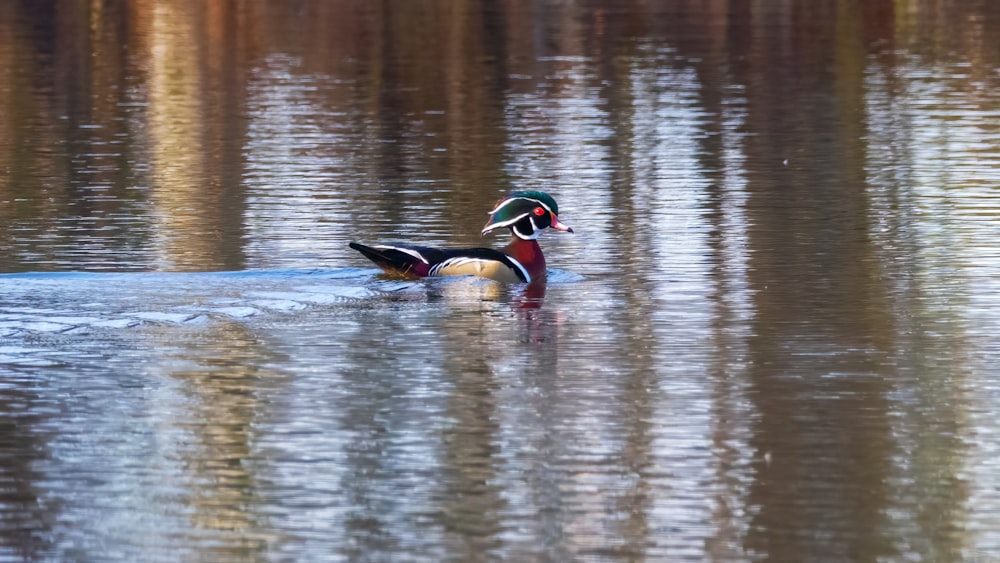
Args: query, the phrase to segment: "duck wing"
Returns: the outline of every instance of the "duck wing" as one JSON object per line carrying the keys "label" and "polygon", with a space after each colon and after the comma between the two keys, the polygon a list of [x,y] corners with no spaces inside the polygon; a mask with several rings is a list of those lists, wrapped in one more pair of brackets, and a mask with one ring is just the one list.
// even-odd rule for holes
{"label": "duck wing", "polygon": [[509,283],[529,282],[531,278],[524,266],[511,257],[495,249],[487,248],[443,249],[428,247],[404,245],[378,245],[368,246],[351,241],[349,246],[363,254],[387,273],[407,277],[418,277],[460,275],[473,275]]}

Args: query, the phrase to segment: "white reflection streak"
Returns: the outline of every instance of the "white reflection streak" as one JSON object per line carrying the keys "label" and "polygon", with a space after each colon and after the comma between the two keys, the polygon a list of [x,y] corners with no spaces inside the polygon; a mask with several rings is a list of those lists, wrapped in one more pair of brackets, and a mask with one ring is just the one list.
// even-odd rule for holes
{"label": "white reflection streak", "polygon": [[[570,250],[577,256],[608,257],[615,240],[611,221],[609,149],[605,140],[613,134],[599,90],[589,85],[594,82],[586,59],[572,58],[554,60],[551,79],[559,84],[558,91],[515,95],[508,97],[507,124],[510,139],[507,146],[507,170],[520,186],[544,188],[561,203],[560,217],[586,227],[577,229],[577,235],[547,241],[546,252],[553,263],[560,263],[559,252]],[[623,478],[612,471],[579,471],[553,479],[551,472],[533,470],[530,479],[507,478],[503,488],[505,500],[519,511],[544,514],[559,506],[555,516],[538,520],[539,529],[529,534],[507,534],[507,541],[537,543],[551,537],[564,537],[566,541],[555,547],[557,553],[585,549],[597,542],[609,544],[608,515],[618,511]],[[615,459],[619,425],[615,408],[601,408],[580,412],[572,407],[564,411],[556,407],[557,412],[536,412],[530,408],[521,413],[507,413],[501,428],[503,442],[523,451],[555,449],[559,458],[572,459],[584,452],[595,457]],[[567,374],[591,374],[600,369],[590,358],[559,357],[558,371]],[[555,405],[586,403],[587,388],[558,390],[559,396],[545,397]],[[549,492],[562,478],[567,481],[558,499]],[[519,465],[508,463],[503,470],[506,475],[520,475]],[[539,435],[538,427],[558,437]],[[594,268],[594,264],[576,264],[578,268]],[[498,377],[503,377],[503,366],[497,366]],[[566,506],[578,506],[576,510],[565,510]]]}
{"label": "white reflection streak", "polygon": [[[540,188],[552,194],[561,204],[560,216],[571,224],[586,225],[571,237],[563,237],[546,244],[546,253],[554,264],[560,261],[560,248],[586,259],[590,256],[606,256],[615,251],[611,246],[614,241],[609,235],[616,230],[608,187],[611,177],[608,146],[603,141],[613,134],[597,90],[587,84],[594,80],[586,74],[588,70],[582,60],[560,60],[559,63],[573,65],[554,71],[551,79],[560,83],[558,93],[515,94],[508,97],[507,128],[509,134],[507,148],[507,170],[519,186]],[[600,266],[585,262],[584,267]]]}
{"label": "white reflection streak", "polygon": [[[651,66],[632,68],[634,127],[632,162],[635,179],[633,207],[649,210],[648,224],[655,225],[656,236],[650,238],[649,261],[658,265],[656,276],[649,280],[660,303],[654,308],[654,328],[663,358],[657,370],[663,399],[657,406],[656,420],[684,421],[678,425],[665,426],[657,431],[654,449],[659,468],[673,476],[651,505],[650,525],[653,530],[685,529],[709,531],[712,514],[706,500],[713,498],[711,487],[714,479],[711,436],[711,393],[705,370],[713,362],[705,343],[711,340],[712,283],[707,232],[711,227],[705,219],[709,185],[698,159],[697,138],[703,134],[701,120],[705,117],[697,101],[698,80],[693,70]],[[685,540],[707,540],[707,536]]]}
{"label": "white reflection streak", "polygon": [[341,237],[332,241],[321,225],[350,225],[350,203],[339,194],[347,180],[345,170],[351,166],[351,154],[346,150],[352,143],[338,128],[346,127],[313,99],[318,90],[317,82],[330,79],[297,72],[298,60],[290,57],[273,56],[252,77],[248,97],[248,133],[245,147],[247,202],[245,221],[248,259],[251,265],[274,267],[276,260],[286,260],[334,253],[352,233],[338,233]]}
{"label": "white reflection streak", "polygon": [[754,408],[747,396],[749,377],[749,340],[752,334],[755,312],[749,280],[749,222],[746,214],[747,186],[743,128],[746,120],[746,99],[741,89],[729,94],[723,103],[721,119],[721,177],[717,244],[715,301],[714,365],[710,364],[713,375],[713,448],[716,460],[713,502],[713,522],[716,533],[707,547],[714,559],[741,557],[743,541],[748,531],[747,507],[750,488],[756,478],[751,468],[753,458],[767,452],[755,452],[751,446],[752,432],[747,422],[754,419]]}
{"label": "white reflection streak", "polygon": [[[1000,213],[1000,140],[994,111],[986,110],[1000,103],[998,95],[959,79],[946,67],[928,69],[916,59],[900,65],[892,81],[886,79],[888,71],[873,62],[866,76],[866,106],[869,134],[867,155],[874,241],[878,240],[887,265],[900,255],[914,261],[902,272],[887,271],[886,278],[902,307],[915,302],[917,310],[901,309],[894,321],[902,349],[894,351],[901,357],[915,354],[931,364],[945,357],[951,368],[926,374],[895,390],[904,411],[895,430],[901,449],[898,478],[910,488],[926,489],[935,485],[927,476],[957,469],[969,481],[967,505],[976,511],[968,522],[955,522],[969,531],[972,552],[995,553],[1000,547],[1000,434],[994,414],[1000,410],[1000,388],[993,375],[1000,357],[995,340],[1000,328],[1000,241],[996,234]],[[971,445],[959,468],[927,467],[926,458],[945,464],[959,451],[934,451],[944,445],[913,432],[924,427],[920,419],[956,418],[961,420]],[[914,527],[921,507],[901,506],[894,524],[904,528]],[[921,537],[922,531],[914,528],[900,537]],[[928,324],[952,325],[942,334]],[[914,341],[913,334],[931,336],[930,342]],[[920,552],[922,545],[900,547]]]}
{"label": "white reflection streak", "polygon": [[[962,343],[967,349],[955,349],[956,376],[968,375],[963,388],[976,390],[969,394],[971,443],[973,447],[965,459],[964,474],[971,477],[968,505],[974,507],[975,515],[968,524],[974,549],[983,553],[997,553],[1000,548],[1000,431],[995,414],[1000,411],[1000,387],[996,380],[996,367],[1000,361],[996,340],[1000,326],[1000,238],[996,235],[1000,220],[1000,136],[997,131],[995,114],[981,108],[998,106],[1000,98],[995,91],[957,89],[970,87],[962,81],[957,88],[951,72],[946,70],[938,81],[909,78],[905,83],[912,88],[913,116],[913,139],[914,185],[920,200],[920,229],[928,238],[939,242],[924,247],[939,247],[937,259],[942,266],[953,270],[964,286],[942,299],[949,309],[957,308],[966,328]],[[936,268],[923,270],[934,277]],[[933,284],[939,281],[927,279],[924,283]]]}
{"label": "white reflection streak", "polygon": [[[710,204],[710,181],[699,158],[699,139],[705,135],[706,114],[699,104],[695,71],[648,64],[631,70],[632,114],[624,131],[612,131],[599,91],[587,87],[586,67],[578,65],[557,74],[561,94],[553,99],[532,95],[513,96],[508,112],[511,135],[509,171],[529,184],[553,183],[556,196],[565,189],[566,203],[581,236],[559,243],[564,247],[578,246],[577,257],[600,256],[601,263],[586,263],[587,274],[616,266],[606,258],[618,256],[621,233],[623,217],[642,223],[644,231],[633,237],[647,258],[621,257],[638,261],[638,272],[653,273],[652,279],[633,287],[655,287],[651,296],[637,296],[638,301],[660,301],[651,307],[660,360],[655,379],[661,387],[654,402],[655,420],[681,420],[684,424],[654,427],[654,474],[670,473],[670,482],[644,483],[654,491],[646,521],[657,550],[700,549],[708,539],[732,545],[740,531],[729,528],[741,511],[744,484],[750,481],[738,452],[747,450],[747,428],[715,428],[714,413],[720,409],[733,424],[750,417],[738,414],[747,408],[740,386],[748,323],[753,314],[746,272],[748,264],[742,142],[738,131],[745,118],[741,96],[723,110],[722,186],[714,187],[721,196],[715,225],[706,217]],[[620,421],[606,419],[617,411],[610,406],[584,413],[566,414],[581,431],[571,440],[582,449],[603,457],[620,437],[612,431]],[[607,492],[586,504],[606,502],[605,514],[614,514],[616,496],[609,491],[623,490],[622,476],[600,472],[576,474],[574,490]],[[614,208],[610,146],[622,144],[634,185],[623,188],[632,196],[631,211]],[[608,534],[606,516],[592,514],[564,523],[574,547]],[[529,489],[517,491],[516,481],[504,489],[512,506],[532,506],[539,497]],[[596,368],[585,358],[559,358],[561,373],[590,373]],[[704,537],[666,538],[661,531],[678,528],[705,531]],[[712,440],[713,434],[722,435],[727,447],[720,467]],[[713,331],[712,320],[721,315],[728,330],[724,336]],[[593,334],[594,346],[616,348],[606,335]],[[710,231],[721,230],[718,250],[710,246]],[[704,377],[706,369],[724,381],[715,385]],[[529,435],[510,428],[515,422],[501,425],[506,433]],[[630,138],[607,142],[609,136],[630,134]],[[707,505],[703,499],[714,499],[723,507]],[[608,311],[580,312],[584,317]],[[623,382],[630,374],[614,374]],[[609,295],[610,301],[619,302],[622,297]]]}

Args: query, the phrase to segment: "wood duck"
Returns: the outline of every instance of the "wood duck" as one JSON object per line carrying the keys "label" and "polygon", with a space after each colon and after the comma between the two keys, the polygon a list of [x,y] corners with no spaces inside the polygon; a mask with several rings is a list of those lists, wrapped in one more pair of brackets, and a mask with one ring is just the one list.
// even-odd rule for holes
{"label": "wood duck", "polygon": [[544,278],[546,274],[546,262],[536,239],[547,228],[573,233],[572,229],[559,221],[557,203],[550,195],[539,191],[516,191],[501,199],[488,214],[490,218],[482,230],[483,236],[497,229],[508,228],[513,236],[511,242],[501,250],[489,248],[441,249],[429,247],[404,245],[383,245],[367,246],[352,241],[348,246],[360,252],[389,274],[411,278],[457,275],[473,275],[508,283],[525,283]]}

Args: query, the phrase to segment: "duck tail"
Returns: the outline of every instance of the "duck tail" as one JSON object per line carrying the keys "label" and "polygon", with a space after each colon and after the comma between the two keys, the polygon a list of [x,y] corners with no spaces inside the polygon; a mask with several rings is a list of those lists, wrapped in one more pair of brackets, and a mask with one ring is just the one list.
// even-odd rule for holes
{"label": "duck tail", "polygon": [[368,246],[350,241],[349,246],[362,254],[388,274],[406,277],[425,277],[429,269],[429,263],[419,250],[413,248],[397,247],[384,245]]}

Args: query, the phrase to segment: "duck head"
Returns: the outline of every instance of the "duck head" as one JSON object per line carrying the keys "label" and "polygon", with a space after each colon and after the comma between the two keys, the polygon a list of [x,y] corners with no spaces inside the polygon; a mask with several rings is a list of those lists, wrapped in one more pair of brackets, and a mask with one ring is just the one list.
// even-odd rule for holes
{"label": "duck head", "polygon": [[556,201],[548,194],[538,191],[518,191],[510,194],[499,201],[489,213],[490,217],[482,231],[483,235],[496,229],[509,228],[514,236],[524,240],[535,240],[545,228],[572,233],[573,229],[561,223],[558,218],[558,207]]}

